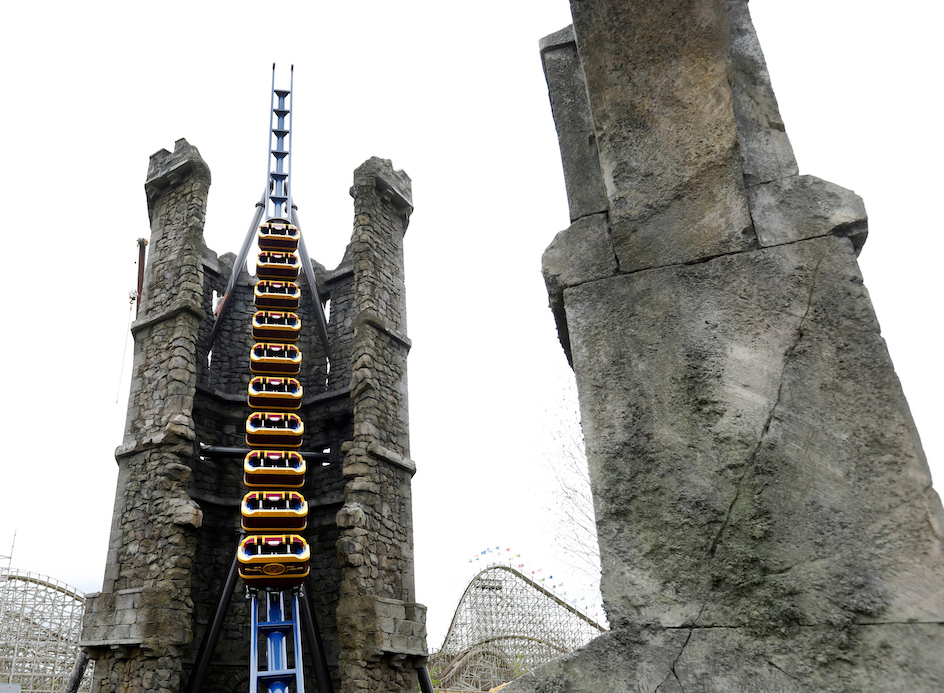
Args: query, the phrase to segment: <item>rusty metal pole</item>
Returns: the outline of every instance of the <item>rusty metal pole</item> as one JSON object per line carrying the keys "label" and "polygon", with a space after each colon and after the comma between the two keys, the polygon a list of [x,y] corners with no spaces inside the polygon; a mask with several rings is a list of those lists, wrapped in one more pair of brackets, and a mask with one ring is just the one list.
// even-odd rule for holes
{"label": "rusty metal pole", "polygon": [[139,238],[137,241],[139,250],[138,267],[138,273],[135,314],[136,318],[140,307],[141,295],[143,288],[144,271],[145,261],[145,249],[148,243],[147,239],[143,238]]}

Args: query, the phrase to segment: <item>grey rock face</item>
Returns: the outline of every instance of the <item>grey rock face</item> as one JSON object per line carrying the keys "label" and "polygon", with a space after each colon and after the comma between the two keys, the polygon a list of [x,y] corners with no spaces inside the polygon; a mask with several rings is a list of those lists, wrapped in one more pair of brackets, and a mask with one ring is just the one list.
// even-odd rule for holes
{"label": "grey rock face", "polygon": [[[830,237],[700,263],[626,275],[581,285],[564,292],[592,474],[604,569],[603,586],[610,622],[666,626],[750,626],[765,630],[800,624],[852,623],[862,618],[898,621],[916,617],[913,595],[916,590],[932,600],[921,606],[932,619],[944,620],[944,573],[932,557],[940,538],[926,532],[922,541],[904,527],[926,526],[939,510],[911,420],[847,240]],[[904,555],[930,559],[903,576],[899,562]],[[877,521],[876,512],[895,508],[896,522]]]}
{"label": "grey rock face", "polygon": [[793,150],[780,115],[777,100],[774,94],[762,50],[750,17],[747,0],[733,0],[728,3],[731,55],[733,74],[732,96],[742,156],[745,185],[749,186],[798,175],[799,171]]}
{"label": "grey rock face", "polygon": [[614,630],[595,639],[582,650],[528,674],[502,690],[542,693],[598,693],[602,691],[651,691],[659,693],[722,693],[747,692],[806,693],[810,691],[909,693],[913,691],[940,691],[944,681],[940,673],[940,624],[888,624],[884,627],[854,626],[840,632],[828,627],[796,628],[785,635],[769,636],[744,628]]}
{"label": "grey rock face", "polygon": [[542,268],[550,298],[550,304],[558,325],[560,339],[569,361],[572,365],[571,349],[564,312],[563,290],[568,287],[576,286],[594,279],[615,275],[618,269],[606,214],[601,213],[581,218],[576,221],[566,230],[560,233],[543,255]]}
{"label": "grey rock face", "polygon": [[568,27],[544,39],[541,43],[542,60],[555,120],[563,125],[558,130],[561,154],[565,161],[564,170],[571,220],[574,221],[587,215],[607,211],[608,205],[601,169],[593,123],[572,27]]}
{"label": "grey rock face", "polygon": [[849,190],[812,176],[790,176],[747,188],[752,217],[759,243],[762,248],[830,234],[850,237],[858,255],[867,237],[867,216],[862,199]]}
{"label": "grey rock face", "polygon": [[[855,259],[868,231],[864,204],[853,192],[798,171],[744,0],[657,3],[574,0],[572,7],[580,65],[569,70],[572,81],[584,75],[609,209],[580,217],[554,240],[544,255],[544,273],[561,338],[577,377],[602,558],[604,602],[613,629],[578,653],[514,682],[511,691],[936,691],[944,687],[944,514]],[[562,149],[576,139],[560,131],[580,127],[553,108]],[[555,85],[548,71],[552,105],[558,88],[577,94],[579,84]],[[581,170],[572,180],[593,181]],[[574,159],[562,151],[565,168]]]}
{"label": "grey rock face", "polygon": [[621,270],[625,272],[682,262],[688,262],[752,247],[754,240],[743,188],[736,124],[732,104],[725,0],[676,0],[658,3],[599,1],[571,3],[578,50],[585,77],[609,208],[611,230]]}

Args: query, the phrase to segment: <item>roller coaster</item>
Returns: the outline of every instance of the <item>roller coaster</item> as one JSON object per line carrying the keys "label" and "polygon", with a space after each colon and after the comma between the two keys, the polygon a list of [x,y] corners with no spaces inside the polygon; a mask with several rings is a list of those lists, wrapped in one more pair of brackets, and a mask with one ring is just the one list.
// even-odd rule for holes
{"label": "roller coaster", "polygon": [[[251,604],[250,663],[250,692],[304,693],[303,660],[301,642],[303,584],[309,573],[310,550],[301,532],[307,527],[308,504],[299,490],[304,483],[306,464],[300,449],[305,425],[294,411],[300,408],[303,389],[296,377],[300,371],[302,355],[294,345],[302,326],[297,312],[302,293],[296,281],[300,272],[299,245],[301,237],[297,224],[292,223],[291,156],[292,81],[288,89],[276,89],[273,65],[268,155],[268,170],[265,190],[217,312],[211,343],[217,338],[237,276],[255,238],[259,251],[255,268],[259,281],[254,290],[255,313],[252,318],[251,378],[246,397],[251,411],[245,423],[247,451],[243,464],[245,494],[240,505],[244,535],[239,544],[234,565],[246,585]],[[199,691],[228,600],[224,594],[197,659],[187,690]],[[316,630],[310,610],[304,613],[311,640],[310,649],[321,652]],[[322,654],[316,666],[319,672],[319,690],[324,692],[327,675]],[[308,277],[314,300],[320,304],[313,277]],[[232,570],[224,591],[234,588]]]}
{"label": "roller coaster", "polygon": [[488,691],[512,680],[538,666],[577,649],[604,631],[604,626],[536,581],[513,567],[505,565],[492,565],[476,575],[465,590],[455,612],[441,650],[430,657],[430,669],[439,683],[437,688],[444,691]]}
{"label": "roller coaster", "polygon": [[[243,535],[187,682],[186,693],[200,692],[238,579],[243,580],[250,602],[249,693],[304,693],[303,629],[315,674],[318,693],[332,693],[332,685],[318,628],[305,588],[311,552],[302,532],[307,528],[308,503],[301,491],[305,481],[307,457],[319,460],[323,453],[301,451],[305,423],[295,412],[300,409],[304,390],[299,380],[303,355],[296,344],[303,328],[297,312],[303,295],[297,280],[303,270],[315,307],[316,325],[326,356],[330,359],[326,320],[291,194],[292,80],[288,89],[276,88],[273,64],[266,185],[219,305],[210,338],[211,349],[219,336],[224,317],[231,306],[236,280],[255,240],[258,248],[251,333],[253,341],[249,356],[250,371],[247,398],[250,412],[246,420],[243,477],[245,491],[240,508]],[[428,671],[423,666],[417,670],[423,693],[434,693]]]}
{"label": "roller coaster", "polygon": [[[8,690],[5,686],[13,684],[30,693],[60,693],[67,685],[79,650],[78,643],[86,595],[77,589],[51,577],[14,569],[0,568],[0,690]],[[86,692],[92,687],[90,675],[84,681],[79,691]]]}

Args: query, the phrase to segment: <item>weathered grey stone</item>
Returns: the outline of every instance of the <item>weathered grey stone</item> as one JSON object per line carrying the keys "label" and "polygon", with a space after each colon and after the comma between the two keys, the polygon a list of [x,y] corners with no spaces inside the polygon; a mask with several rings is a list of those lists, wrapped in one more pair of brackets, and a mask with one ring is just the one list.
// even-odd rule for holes
{"label": "weathered grey stone", "polygon": [[605,214],[595,214],[578,219],[567,229],[559,233],[545,251],[542,258],[542,271],[548,291],[550,305],[557,324],[559,337],[569,362],[571,362],[571,350],[564,310],[563,292],[565,288],[578,285],[585,282],[616,275],[618,268]]}
{"label": "weathered grey stone", "polygon": [[700,259],[751,248],[755,242],[744,192],[736,125],[731,101],[727,14],[725,0],[677,0],[655,3],[638,0],[600,0],[593,2],[574,0],[571,4],[580,59],[586,79],[604,181],[609,201],[610,226],[621,271],[625,272]]}
{"label": "weathered grey stone", "polygon": [[210,171],[196,148],[188,143],[186,139],[182,138],[175,142],[174,153],[169,152],[165,149],[160,150],[150,157],[145,186],[148,203],[149,214],[153,214],[155,204],[159,196],[169,187],[174,187],[184,184],[181,191],[187,195],[193,192],[193,188],[186,180],[195,175],[207,188],[210,183]]}
{"label": "weathered grey stone", "polygon": [[[610,621],[681,627],[687,625],[778,627],[914,617],[916,607],[928,619],[944,620],[944,566],[934,550],[940,538],[914,530],[934,520],[940,509],[913,427],[847,240],[830,237],[700,263],[621,276],[564,291],[591,470],[604,571],[603,590]],[[894,508],[899,523],[879,522],[876,511]],[[869,374],[868,386],[847,382],[852,373]],[[899,562],[908,555],[909,568],[903,576]]]}
{"label": "weathered grey stone", "polygon": [[736,119],[742,159],[744,182],[747,187],[799,174],[798,166],[781,117],[762,50],[751,20],[747,0],[728,0],[728,15],[730,30],[730,48],[733,71],[733,108]]}
{"label": "weathered grey stone", "polygon": [[[635,691],[719,693],[770,691],[778,693],[804,693],[811,691],[905,693],[942,690],[944,676],[940,655],[944,640],[944,627],[939,623],[888,624],[882,628],[856,625],[840,631],[824,627],[795,628],[778,635],[763,636],[744,628],[641,629],[632,632],[612,631],[594,640],[586,648],[520,678],[503,690],[540,693],[598,693],[602,691]],[[796,658],[797,650],[816,653],[805,659]]]}
{"label": "weathered grey stone", "polygon": [[542,53],[545,51],[569,44],[575,44],[575,37],[572,24],[561,29],[540,39],[539,44],[539,49]]}
{"label": "weathered grey stone", "polygon": [[[724,7],[713,0],[681,0],[647,4],[609,0],[572,0],[577,43],[587,82],[609,200],[609,213],[586,218],[557,237],[544,256],[552,308],[576,375],[601,551],[604,601],[612,630],[579,652],[513,683],[509,690],[542,692],[611,691],[937,691],[944,680],[944,510],[931,482],[926,460],[855,261],[866,231],[865,207],[854,193],[797,172],[744,1],[730,0],[735,98],[722,107],[717,26]],[[732,182],[730,122],[720,112],[737,110],[747,192]],[[755,226],[741,247],[727,241],[743,231],[731,200],[748,198]],[[711,218],[717,233],[693,234],[692,209]]]}
{"label": "weathered grey stone", "polygon": [[549,90],[549,95],[560,147],[571,221],[587,215],[607,211],[608,205],[585,84],[574,39],[573,28],[569,26],[541,40],[542,63]]}
{"label": "weathered grey stone", "polygon": [[555,295],[567,288],[591,281],[612,276],[619,272],[605,214],[595,214],[576,221],[567,229],[559,233],[548,247],[542,258],[542,270],[549,292]]}
{"label": "weathered grey stone", "polygon": [[812,176],[803,175],[786,177],[748,188],[751,212],[760,246],[765,247],[831,234],[850,237],[857,256],[864,244],[868,232],[866,211],[863,200],[852,191]]}

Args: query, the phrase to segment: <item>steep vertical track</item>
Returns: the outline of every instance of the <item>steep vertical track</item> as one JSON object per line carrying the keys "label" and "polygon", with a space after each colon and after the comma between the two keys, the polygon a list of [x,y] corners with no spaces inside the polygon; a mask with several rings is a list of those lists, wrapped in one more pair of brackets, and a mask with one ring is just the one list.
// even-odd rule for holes
{"label": "steep vertical track", "polygon": [[303,389],[298,378],[302,355],[295,345],[301,331],[301,321],[297,313],[300,297],[299,285],[298,228],[291,223],[291,111],[292,89],[276,89],[273,65],[267,181],[263,212],[267,220],[258,227],[256,238],[259,248],[256,271],[259,281],[254,290],[255,312],[252,319],[251,377],[247,399],[251,410],[246,423],[246,442],[250,449],[244,460],[244,482],[247,489],[241,504],[242,528],[247,533],[238,547],[239,573],[249,589],[251,604],[250,693],[305,693],[299,603],[302,585],[309,572],[310,549],[301,533],[307,526],[308,504],[299,489],[304,485],[305,461],[300,452],[305,425],[295,412],[300,408]]}

